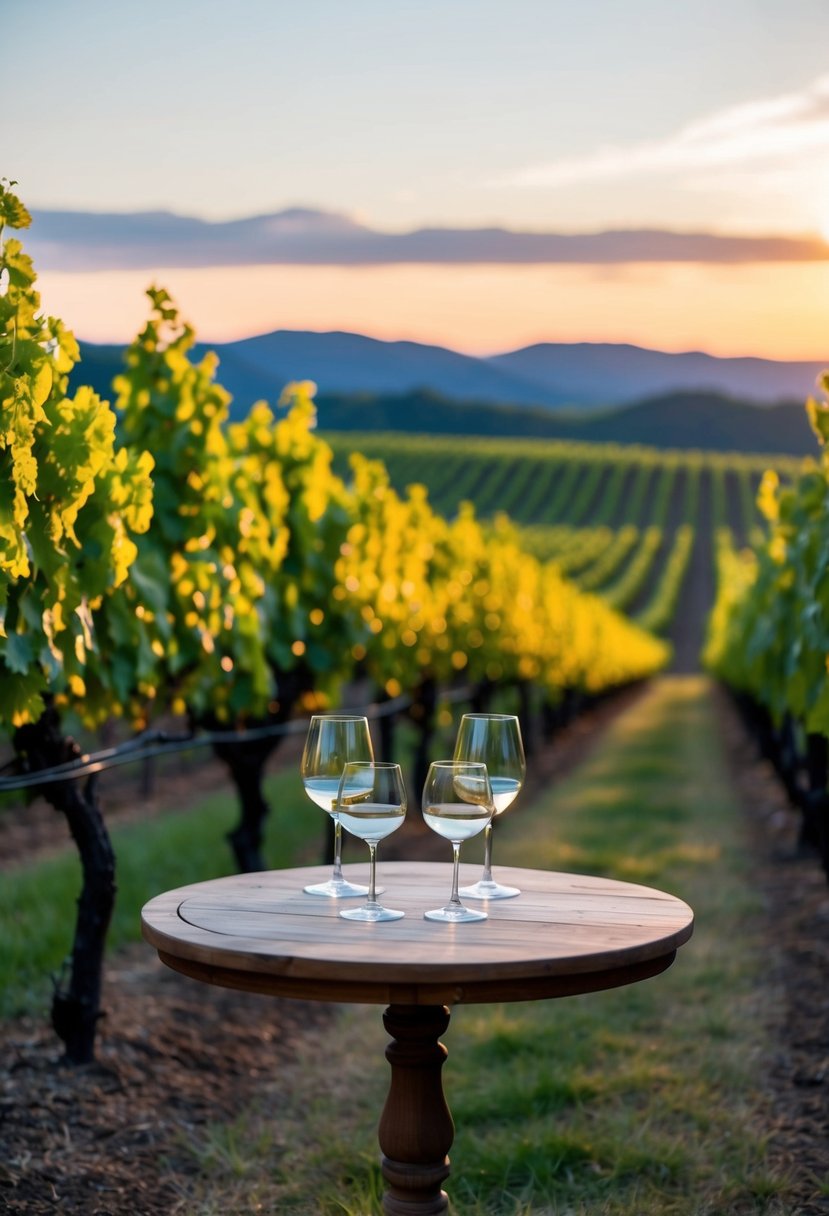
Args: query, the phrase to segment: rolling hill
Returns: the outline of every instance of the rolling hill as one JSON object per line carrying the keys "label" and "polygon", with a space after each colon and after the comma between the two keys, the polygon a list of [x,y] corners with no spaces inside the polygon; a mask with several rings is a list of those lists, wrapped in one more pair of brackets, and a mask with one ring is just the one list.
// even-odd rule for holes
{"label": "rolling hill", "polygon": [[[409,342],[385,342],[355,334],[279,331],[235,342],[195,348],[196,357],[213,348],[220,357],[219,379],[233,396],[232,415],[239,418],[256,399],[275,402],[289,380],[310,379],[317,383],[321,426],[330,429],[379,429],[593,439],[660,446],[802,454],[816,449],[802,406],[821,365],[750,359],[718,359],[702,354],[675,355],[636,347],[589,344],[546,344],[487,359],[477,359],[444,348]],[[122,368],[123,347],[81,343],[82,361],[73,373],[71,384],[87,383],[109,398],[113,376]]]}
{"label": "rolling hill", "polygon": [[638,444],[665,449],[696,449],[706,451],[771,453],[799,456],[818,454],[819,448],[802,404],[781,404],[764,408],[719,394],[689,391],[658,395],[619,409],[579,416],[557,414],[549,411],[455,402],[425,390],[396,396],[345,396],[322,394],[317,397],[320,429],[332,431],[397,431],[421,433],[564,439],[582,442]]}

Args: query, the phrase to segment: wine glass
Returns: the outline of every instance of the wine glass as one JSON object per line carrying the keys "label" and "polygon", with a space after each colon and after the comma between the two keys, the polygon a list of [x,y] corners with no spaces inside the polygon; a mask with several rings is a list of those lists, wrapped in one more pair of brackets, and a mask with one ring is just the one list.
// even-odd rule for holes
{"label": "wine glass", "polygon": [[458,890],[460,844],[483,830],[490,821],[495,809],[487,768],[484,763],[455,760],[431,762],[423,791],[422,806],[424,820],[430,828],[451,842],[453,847],[453,875],[451,896],[448,905],[423,913],[426,919],[455,923],[487,919],[487,914],[467,908],[461,903]]}
{"label": "wine glass", "polygon": [[374,763],[357,761],[346,763],[339,785],[335,808],[341,827],[367,842],[370,853],[370,877],[366,903],[358,907],[340,911],[339,915],[345,919],[371,922],[396,920],[404,917],[404,912],[383,907],[377,900],[375,881],[377,844],[401,826],[406,813],[407,803],[404,783],[400,766],[395,763]]}
{"label": "wine glass", "polygon": [[[458,733],[454,753],[456,759],[486,763],[492,789],[496,817],[501,814],[512,804],[523,784],[526,772],[525,758],[518,717],[513,715],[469,713],[463,716]],[[518,888],[501,884],[492,879],[492,821],[485,827],[485,845],[484,868],[482,878],[472,886],[463,888],[461,893],[464,897],[482,899],[498,899],[516,897],[520,892]]]}
{"label": "wine glass", "polygon": [[342,834],[338,814],[335,808],[340,781],[346,762],[355,760],[372,761],[374,757],[367,718],[359,715],[333,714],[322,714],[311,717],[301,762],[301,774],[305,791],[314,803],[329,813],[334,821],[334,862],[332,878],[326,882],[305,886],[305,892],[314,895],[334,897],[349,897],[366,895],[369,888],[348,882],[343,878],[341,860]]}

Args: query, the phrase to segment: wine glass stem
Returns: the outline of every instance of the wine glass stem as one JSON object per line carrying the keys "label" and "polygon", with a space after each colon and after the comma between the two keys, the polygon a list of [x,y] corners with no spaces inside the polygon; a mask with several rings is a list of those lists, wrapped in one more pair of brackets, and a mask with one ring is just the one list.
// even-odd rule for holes
{"label": "wine glass stem", "polygon": [[334,855],[333,882],[342,882],[342,827],[338,815],[332,816],[334,823]]}
{"label": "wine glass stem", "polygon": [[482,881],[491,883],[492,879],[491,867],[492,861],[492,824],[491,822],[486,825],[484,832],[484,844],[485,848],[484,857],[484,864]]}
{"label": "wine glass stem", "polygon": [[370,854],[370,869],[369,888],[367,898],[367,906],[371,906],[376,904],[376,886],[375,882],[376,866],[376,843],[368,842]]}
{"label": "wine glass stem", "polygon": [[459,871],[460,843],[453,842],[453,876],[452,891],[450,899],[450,904],[457,907],[462,907],[459,895]]}

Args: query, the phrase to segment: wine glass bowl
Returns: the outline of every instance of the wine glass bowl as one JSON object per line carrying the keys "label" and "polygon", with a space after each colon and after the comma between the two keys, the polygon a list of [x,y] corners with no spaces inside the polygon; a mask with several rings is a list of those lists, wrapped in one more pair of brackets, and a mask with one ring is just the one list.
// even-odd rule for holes
{"label": "wine glass bowl", "polygon": [[[495,809],[493,818],[503,813],[514,801],[523,785],[526,773],[525,757],[518,718],[514,715],[469,713],[463,716],[458,732],[455,748],[455,759],[480,762],[486,765],[490,781]],[[491,867],[492,853],[492,821],[485,827],[485,854],[483,875],[477,883],[461,890],[463,897],[486,900],[516,897],[520,893],[518,888],[502,885],[493,879]]]}
{"label": "wine glass bowl", "polygon": [[340,783],[346,764],[350,761],[372,762],[374,757],[368,722],[366,716],[341,714],[322,714],[311,717],[301,760],[301,775],[305,792],[316,805],[330,814],[334,822],[334,861],[332,877],[325,882],[304,887],[307,894],[337,898],[367,895],[368,888],[345,880],[342,874],[341,851],[342,831],[336,806]]}
{"label": "wine glass bowl", "polygon": [[458,888],[460,845],[486,828],[495,811],[492,791],[486,765],[482,763],[455,760],[431,762],[423,789],[422,808],[424,821],[433,831],[451,842],[453,849],[453,870],[452,889],[449,902],[441,908],[424,912],[425,919],[454,923],[484,920],[488,914],[465,907],[460,900]]}
{"label": "wine glass bowl", "polygon": [[369,922],[391,921],[403,918],[404,912],[382,906],[376,899],[376,853],[379,842],[401,826],[406,813],[407,803],[404,783],[400,766],[393,763],[371,763],[359,762],[346,762],[339,785],[335,809],[342,827],[368,844],[370,855],[370,878],[366,902],[359,907],[339,911],[344,919]]}

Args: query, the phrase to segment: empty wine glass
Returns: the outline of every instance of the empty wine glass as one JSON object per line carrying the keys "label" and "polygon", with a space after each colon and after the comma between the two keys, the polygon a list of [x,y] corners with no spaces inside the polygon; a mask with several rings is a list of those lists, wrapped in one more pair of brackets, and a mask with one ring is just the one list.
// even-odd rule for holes
{"label": "empty wine glass", "polygon": [[332,878],[325,882],[304,887],[308,894],[334,897],[350,897],[367,895],[368,887],[347,882],[342,875],[341,852],[342,833],[338,815],[335,808],[340,781],[347,762],[357,760],[372,762],[374,757],[367,718],[359,715],[325,714],[311,717],[301,762],[301,774],[305,791],[314,803],[329,813],[334,821],[334,862]]}
{"label": "empty wine glass", "polygon": [[[454,754],[456,759],[486,763],[492,790],[496,817],[503,813],[514,801],[523,784],[526,772],[525,758],[518,717],[513,715],[469,713],[463,716],[458,732]],[[501,884],[492,879],[492,842],[493,826],[491,821],[485,828],[485,851],[483,876],[476,884],[461,889],[461,894],[468,898],[488,899],[511,898],[521,893],[518,888]]]}
{"label": "empty wine glass", "polygon": [[351,920],[374,922],[396,920],[404,917],[404,912],[384,907],[376,899],[376,854],[378,842],[402,826],[407,807],[405,788],[400,765],[393,763],[371,763],[358,761],[346,763],[340,783],[335,808],[340,824],[352,834],[367,842],[370,853],[370,877],[366,903],[358,907],[340,911],[339,916]]}
{"label": "empty wine glass", "polygon": [[494,812],[494,802],[486,765],[482,763],[454,760],[431,762],[423,791],[422,805],[424,820],[430,828],[451,842],[453,847],[453,874],[451,895],[448,905],[423,913],[426,919],[456,923],[486,919],[488,914],[467,908],[461,902],[458,890],[460,844],[483,830],[490,821]]}

